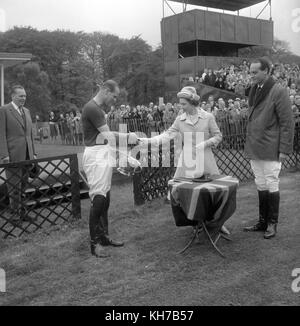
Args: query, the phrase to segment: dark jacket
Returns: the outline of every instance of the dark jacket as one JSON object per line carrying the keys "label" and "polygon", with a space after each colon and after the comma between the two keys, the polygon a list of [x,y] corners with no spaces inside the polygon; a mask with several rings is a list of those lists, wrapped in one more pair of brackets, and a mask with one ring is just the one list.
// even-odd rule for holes
{"label": "dark jacket", "polygon": [[290,154],[293,150],[294,126],[294,121],[289,98],[287,90],[274,82],[274,80],[270,77],[265,83],[256,99],[255,96],[257,86],[252,87],[249,97],[249,120],[247,128],[247,134],[245,148],[245,154],[247,158],[254,160],[278,161],[279,157],[279,153]]}
{"label": "dark jacket", "polygon": [[26,118],[25,125],[23,119],[19,113],[16,110],[11,103],[0,108],[0,160],[6,157],[10,157],[10,162],[15,162],[22,161],[26,160],[26,154],[28,149],[29,159],[33,159],[36,154],[34,145],[33,136],[33,127],[29,109],[24,108],[25,118]]}
{"label": "dark jacket", "polygon": [[205,84],[210,86],[215,87],[216,79],[217,79],[215,74],[213,73],[211,74],[207,74],[205,77],[204,82]]}

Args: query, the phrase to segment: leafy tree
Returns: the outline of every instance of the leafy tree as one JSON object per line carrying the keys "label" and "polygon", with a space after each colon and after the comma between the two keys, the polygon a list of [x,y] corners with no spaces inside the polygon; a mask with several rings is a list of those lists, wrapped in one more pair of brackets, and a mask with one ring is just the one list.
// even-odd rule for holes
{"label": "leafy tree", "polygon": [[93,73],[92,67],[89,62],[80,57],[70,63],[66,63],[62,72],[57,77],[60,81],[61,84],[59,97],[60,97],[65,108],[63,111],[68,111],[72,107],[77,106],[75,107],[80,108],[93,96],[93,81],[90,77]]}
{"label": "leafy tree", "polygon": [[267,56],[274,62],[288,63],[290,64],[295,63],[299,65],[300,63],[300,57],[292,53],[290,49],[290,44],[286,41],[275,38],[272,49],[261,46],[248,47],[243,49],[239,50],[239,56],[246,58],[256,58],[260,57]]}
{"label": "leafy tree", "polygon": [[[149,102],[158,96],[162,96],[163,84],[163,73],[161,49],[153,52],[150,46],[139,36],[135,36],[130,39],[122,39],[115,35],[101,32],[88,33],[63,31],[58,30],[51,32],[46,30],[38,31],[30,27],[14,28],[0,35],[0,52],[28,52],[34,55],[32,62],[36,64],[42,77],[44,72],[47,77],[47,82],[35,86],[47,88],[47,101],[43,107],[60,108],[67,110],[72,106],[81,107],[95,92],[103,80],[114,79],[120,84],[123,104],[128,101],[132,104]],[[6,70],[6,76],[11,83],[17,78],[13,70]],[[39,101],[43,102],[43,92],[37,92],[34,98],[42,97]],[[40,83],[37,78],[32,78],[32,82]],[[18,69],[23,72],[22,64]],[[19,80],[21,75],[18,75]]]}
{"label": "leafy tree", "polygon": [[14,52],[18,53],[27,52],[33,54],[33,61],[38,63],[41,69],[47,72],[49,79],[49,87],[51,94],[51,102],[58,103],[62,100],[59,95],[61,93],[61,83],[58,77],[63,72],[63,63],[67,61],[71,61],[77,58],[80,47],[80,41],[81,33],[74,33],[66,31],[58,31],[50,32],[46,30],[42,31],[38,31],[30,27],[16,27],[1,35],[0,50],[2,52]]}
{"label": "leafy tree", "polygon": [[41,70],[38,64],[34,62],[30,62],[23,65],[19,65],[10,69],[10,73],[7,74],[8,78],[6,80],[6,86],[5,88],[6,94],[5,98],[9,99],[9,91],[10,87],[16,84],[21,84],[25,88],[27,95],[26,106],[31,109],[32,118],[37,114],[43,117],[47,117],[47,112],[49,111],[51,102],[50,99],[49,82],[49,78],[46,72]]}
{"label": "leafy tree", "polygon": [[145,60],[151,52],[151,47],[143,40],[139,36],[135,36],[128,40],[124,39],[120,41],[118,45],[108,59],[107,64],[107,69],[108,75],[113,78],[121,84],[124,84],[124,79],[126,80],[128,76],[133,70],[135,66],[145,61]]}
{"label": "leafy tree", "polygon": [[272,49],[273,53],[279,53],[277,52],[289,54],[291,53],[290,49],[290,45],[288,41],[282,40],[278,40],[280,39],[275,38],[273,43],[273,47]]}
{"label": "leafy tree", "polygon": [[122,80],[128,92],[128,98],[129,102],[136,105],[139,104],[147,104],[151,102],[160,97],[164,96],[164,81],[163,70],[162,48],[160,48],[155,51],[151,53],[141,62],[136,64],[131,72],[126,79]]}

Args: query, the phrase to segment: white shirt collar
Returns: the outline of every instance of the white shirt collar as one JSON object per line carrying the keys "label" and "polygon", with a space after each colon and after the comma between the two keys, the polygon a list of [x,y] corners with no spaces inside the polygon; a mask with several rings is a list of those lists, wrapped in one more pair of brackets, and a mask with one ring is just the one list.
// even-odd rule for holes
{"label": "white shirt collar", "polygon": [[24,110],[23,112],[22,112],[18,106],[13,102],[11,102],[16,111],[22,116],[23,116],[23,113],[25,114]]}
{"label": "white shirt collar", "polygon": [[11,102],[14,108],[19,112],[20,112],[19,108],[13,101]]}

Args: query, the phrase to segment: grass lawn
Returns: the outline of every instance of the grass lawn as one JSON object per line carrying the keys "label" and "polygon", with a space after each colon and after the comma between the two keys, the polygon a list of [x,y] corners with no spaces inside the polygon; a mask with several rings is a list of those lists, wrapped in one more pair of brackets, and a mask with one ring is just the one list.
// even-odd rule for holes
{"label": "grass lawn", "polygon": [[220,239],[219,246],[228,258],[222,259],[205,239],[194,245],[184,254],[177,254],[187,242],[191,234],[191,228],[177,228],[174,223],[170,207],[163,199],[153,201],[136,210],[133,204],[133,192],[131,183],[113,186],[112,190],[110,214],[110,228],[112,238],[125,240],[124,248],[109,248],[111,258],[97,259],[89,255],[88,222],[89,200],[82,201],[82,220],[55,227],[20,239],[0,240],[0,267],[5,269],[7,278],[7,293],[0,293],[0,305],[93,305],[112,306],[137,305],[299,305],[299,294],[292,293],[291,286],[293,281],[292,272],[295,268],[300,268],[300,250],[299,195],[300,173],[286,173],[281,177],[281,200],[279,232],[276,238],[271,240],[264,240],[261,233],[252,234],[241,232],[244,225],[257,221],[257,197],[254,183],[241,184],[238,191],[237,211],[227,223],[232,235],[233,242],[226,242]]}

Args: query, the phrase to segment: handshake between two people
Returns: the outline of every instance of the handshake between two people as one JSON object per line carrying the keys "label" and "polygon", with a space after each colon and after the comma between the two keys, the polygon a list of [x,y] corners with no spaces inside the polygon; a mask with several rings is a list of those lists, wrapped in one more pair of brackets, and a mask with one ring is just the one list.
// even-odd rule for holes
{"label": "handshake between two people", "polygon": [[[161,136],[155,136],[151,138],[144,137],[140,137],[135,133],[129,133],[127,137],[128,137],[128,145],[136,145],[129,150],[129,152],[127,148],[118,147],[117,152],[119,156],[118,165],[117,169],[122,175],[130,176],[135,174],[141,172],[142,168],[142,164],[140,160],[141,156],[137,155],[139,153],[143,153],[142,156],[148,153],[148,145],[150,144],[155,147],[159,146],[161,142]],[[200,141],[195,147],[196,151],[201,155],[204,155],[204,150],[209,147],[213,145],[209,140],[207,141]],[[199,174],[203,176],[203,171]]]}

